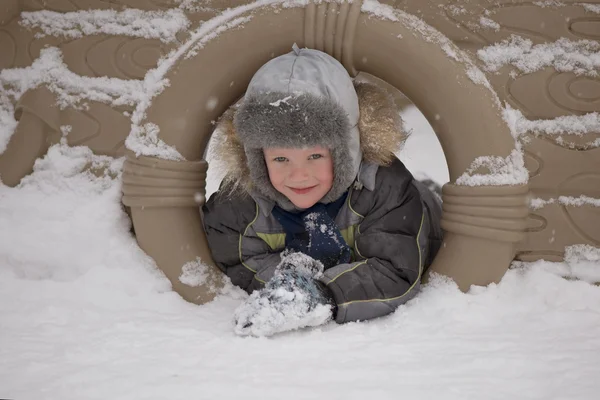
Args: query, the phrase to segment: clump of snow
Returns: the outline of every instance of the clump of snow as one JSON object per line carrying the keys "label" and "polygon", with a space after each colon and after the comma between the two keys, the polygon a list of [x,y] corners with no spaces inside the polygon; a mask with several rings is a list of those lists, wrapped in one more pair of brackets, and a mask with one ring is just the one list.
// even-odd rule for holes
{"label": "clump of snow", "polygon": [[149,156],[155,156],[162,159],[180,161],[186,160],[174,147],[173,147],[166,144],[158,135],[160,131],[159,126],[153,123],[146,123],[142,126],[133,126],[132,130],[128,136],[125,143],[126,147],[138,156],[142,155]]}
{"label": "clump of snow", "polygon": [[382,19],[393,21],[400,21],[396,15],[396,9],[388,5],[379,3],[377,0],[364,0],[361,7],[362,12],[371,14],[376,16]]}
{"label": "clump of snow", "polygon": [[549,204],[554,204],[556,200],[556,199],[552,198],[548,199],[536,198],[532,198],[530,201],[530,208],[534,210],[536,210],[540,209]]}
{"label": "clump of snow", "polygon": [[600,4],[584,3],[577,3],[577,4],[582,6],[587,11],[595,13],[600,14]]}
{"label": "clump of snow", "polygon": [[209,274],[209,266],[203,263],[199,256],[196,260],[186,263],[182,268],[182,272],[179,278],[180,282],[188,286],[194,287],[198,287],[203,285],[208,282]]}
{"label": "clump of snow", "polygon": [[572,72],[578,75],[598,76],[597,70],[600,66],[600,44],[596,41],[586,40],[572,41],[566,38],[560,38],[556,42],[533,45],[532,41],[516,35],[511,35],[511,38],[478,50],[477,55],[485,63],[488,70],[492,72],[498,71],[502,66],[511,64],[523,73],[531,73],[550,66],[561,72]]}
{"label": "clump of snow", "polygon": [[141,81],[102,77],[84,77],[71,72],[63,61],[61,52],[58,48],[51,47],[40,50],[40,57],[33,62],[31,66],[23,68],[5,69],[0,72],[0,84],[7,88],[4,92],[16,101],[27,91],[40,85],[45,84],[51,91],[57,95],[57,103],[62,108],[80,105],[82,101],[87,100],[102,102],[114,106],[120,106],[124,105],[133,106],[140,102],[144,95],[144,91]]}
{"label": "clump of snow", "polygon": [[[585,135],[600,132],[600,113],[596,112],[580,115],[561,116],[553,119],[531,120],[525,118],[520,110],[514,109],[507,105],[504,112],[504,116],[511,129],[515,137],[521,137],[527,133],[532,133],[538,135],[549,135],[553,136],[568,135],[572,135],[581,137]],[[600,138],[586,144],[584,147],[589,148],[600,147]]]}
{"label": "clump of snow", "polygon": [[14,116],[14,107],[9,94],[4,89],[0,78],[0,155],[5,151],[11,137],[17,126],[17,122]]}
{"label": "clump of snow", "polygon": [[480,18],[480,24],[482,27],[491,29],[495,31],[499,31],[501,27],[500,24],[493,20],[489,18],[482,16]]}
{"label": "clump of snow", "polygon": [[288,101],[292,99],[292,96],[288,96],[284,98],[268,104],[271,106],[276,107],[280,107],[281,103],[289,104]]}
{"label": "clump of snow", "polygon": [[176,8],[163,11],[145,11],[137,9],[126,9],[122,11],[112,10],[85,10],[62,13],[46,10],[30,12],[21,12],[20,25],[29,28],[39,28],[44,33],[38,33],[35,37],[42,37],[46,35],[59,36],[64,36],[70,39],[75,39],[87,35],[105,34],[138,37],[149,39],[159,39],[164,42],[175,42],[177,33],[188,28],[190,23],[182,10]]}
{"label": "clump of snow", "polygon": [[[520,149],[515,149],[505,158],[498,156],[482,156],[475,159],[465,173],[462,174],[456,181],[456,185],[475,186],[490,185],[494,186],[501,185],[517,185],[527,183],[529,175],[524,163],[523,155]],[[476,171],[482,170],[488,170],[482,173]]]}
{"label": "clump of snow", "polygon": [[71,132],[73,127],[70,125],[61,125],[60,128],[59,128],[62,134],[63,138],[66,138],[70,132]]}
{"label": "clump of snow", "polygon": [[585,205],[589,205],[597,207],[600,207],[600,199],[598,199],[583,195],[578,197],[566,196],[560,196],[558,199],[559,204],[569,206],[573,206],[580,207]]}
{"label": "clump of snow", "polygon": [[472,81],[476,84],[485,86],[486,87],[491,90],[493,90],[491,85],[484,73],[479,68],[475,66],[472,66],[467,69],[467,75],[471,81]]}
{"label": "clump of snow", "polygon": [[269,296],[264,296],[261,291],[254,291],[246,302],[236,309],[234,317],[237,322],[235,329],[236,334],[243,336],[270,336],[278,333],[296,330],[303,328],[323,325],[331,319],[331,306],[320,304],[311,309],[309,308],[310,299],[305,292],[297,290],[290,291],[283,288],[278,288]]}
{"label": "clump of snow", "polygon": [[[452,16],[464,15],[467,14],[467,10],[464,6],[460,5],[461,6],[451,4],[447,6],[445,6],[449,11]],[[442,3],[439,7],[444,7]]]}
{"label": "clump of snow", "polygon": [[543,198],[533,198],[530,203],[530,207],[535,210],[542,208],[547,205],[557,203],[561,205],[575,207],[579,207],[587,205],[598,207],[600,207],[600,199],[598,199],[583,195],[578,197],[568,196],[560,196],[557,198],[541,199]]}
{"label": "clump of snow", "polygon": [[546,0],[542,1],[537,1],[532,3],[542,8],[551,7],[564,7],[566,4],[560,1],[556,0]]}

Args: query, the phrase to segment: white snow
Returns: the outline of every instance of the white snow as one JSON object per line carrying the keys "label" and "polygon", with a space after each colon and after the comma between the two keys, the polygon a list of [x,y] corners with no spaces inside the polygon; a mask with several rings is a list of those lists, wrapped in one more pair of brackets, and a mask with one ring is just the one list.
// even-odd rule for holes
{"label": "white snow", "polygon": [[587,11],[592,12],[598,14],[600,14],[600,4],[584,3],[577,3],[580,5]]}
{"label": "white snow", "polygon": [[384,19],[392,21],[400,21],[396,15],[397,10],[392,7],[388,5],[379,3],[377,0],[364,0],[361,7],[361,11],[379,17],[380,19]]}
{"label": "white snow", "polygon": [[[499,284],[472,288],[469,293],[461,293],[453,283],[436,276],[422,291],[420,295],[388,317],[368,322],[339,325],[333,323],[267,338],[238,338],[233,331],[233,312],[248,296],[230,285],[212,302],[199,307],[186,302],[171,290],[169,282],[137,244],[130,230],[131,224],[121,204],[120,175],[123,160],[93,155],[87,147],[52,146],[46,156],[36,162],[35,169],[17,188],[0,187],[0,398],[17,399],[231,399],[375,398],[380,399],[595,399],[600,389],[600,287],[591,283],[600,281],[600,249],[589,246],[573,246],[566,249],[566,263],[516,263]],[[0,153],[15,127],[11,102],[34,84],[55,82],[54,91],[68,104],[94,99],[111,104],[136,104],[133,122],[142,126],[139,140],[156,137],[158,127],[141,123],[152,98],[164,88],[166,71],[197,42],[193,42],[166,58],[142,82],[68,76],[57,49],[46,49],[34,67],[0,71]],[[414,132],[400,155],[413,171],[422,171],[442,184],[448,180],[443,153],[431,156],[431,147],[439,144],[416,109],[406,109],[402,116]],[[226,11],[193,34],[197,41],[242,13],[273,1],[262,1]],[[202,284],[202,260],[186,265],[180,279],[187,284]],[[480,163],[510,174],[509,160],[487,159]],[[164,151],[157,140],[142,145]]]}
{"label": "white snow", "polygon": [[64,36],[70,39],[75,39],[87,35],[105,34],[138,37],[149,39],[158,39],[164,42],[175,42],[177,33],[189,27],[190,23],[182,10],[176,8],[163,11],[146,11],[135,9],[126,9],[122,11],[112,10],[84,10],[73,12],[62,13],[46,10],[30,12],[22,12],[19,24],[30,29],[39,28],[43,33],[36,34],[36,38],[48,35],[57,36]]}
{"label": "white snow", "polygon": [[[516,138],[523,138],[526,133],[532,133],[536,135],[544,135],[555,136],[558,140],[562,135],[571,136],[577,136],[581,137],[587,134],[592,134],[600,131],[600,113],[596,112],[589,113],[582,115],[577,115],[563,116],[551,119],[531,120],[525,118],[520,110],[514,109],[507,105],[504,114],[505,119],[511,128],[511,130]],[[586,148],[591,148],[600,147],[600,139],[595,139],[583,145]]]}
{"label": "white snow", "polygon": [[547,198],[549,199],[535,198],[531,199],[530,203],[530,207],[535,210],[542,208],[549,204],[553,204],[557,203],[561,205],[575,207],[579,207],[587,205],[598,207],[600,207],[600,199],[590,197],[588,196],[582,195],[578,197],[568,196],[560,196],[557,198]]}
{"label": "white snow", "polygon": [[578,75],[599,76],[597,71],[600,67],[600,43],[596,41],[586,40],[572,41],[566,38],[561,38],[552,43],[545,43],[534,45],[531,40],[512,34],[511,38],[498,43],[487,46],[477,52],[478,57],[485,63],[488,70],[494,72],[499,70],[502,66],[510,64],[523,73],[532,73],[549,66],[561,72],[572,72]]}
{"label": "white snow", "polygon": [[180,282],[184,283],[186,285],[194,287],[198,287],[206,283],[209,275],[208,270],[209,266],[203,263],[201,259],[197,258],[196,260],[189,262],[182,266],[182,272],[179,278]]}
{"label": "white snow", "polygon": [[537,1],[532,3],[536,5],[543,8],[550,7],[564,7],[566,4],[563,2],[555,0],[547,0],[543,1]]}
{"label": "white snow", "polygon": [[480,25],[485,28],[491,29],[495,31],[499,31],[501,27],[500,24],[493,20],[489,18],[482,16],[480,18]]}
{"label": "white snow", "polygon": [[449,180],[449,172],[444,153],[440,143],[432,127],[422,113],[414,106],[409,106],[402,110],[401,115],[404,123],[404,127],[410,134],[401,150],[397,155],[404,164],[417,179],[429,178],[441,185],[446,184]]}
{"label": "white snow", "polygon": [[17,122],[14,117],[14,107],[8,93],[4,89],[0,79],[0,155],[5,151],[9,141],[17,126]]}
{"label": "white snow", "polygon": [[456,184],[470,186],[493,185],[516,185],[528,183],[528,172],[524,165],[524,161],[520,149],[514,149],[510,155],[504,158],[499,156],[482,156],[475,159],[465,173],[456,179]]}
{"label": "white snow", "polygon": [[127,148],[132,151],[138,156],[142,155],[151,156],[155,156],[162,159],[179,161],[180,160],[186,160],[175,148],[166,144],[163,140],[158,137],[160,130],[159,126],[153,123],[146,123],[142,126],[134,125],[125,142]]}

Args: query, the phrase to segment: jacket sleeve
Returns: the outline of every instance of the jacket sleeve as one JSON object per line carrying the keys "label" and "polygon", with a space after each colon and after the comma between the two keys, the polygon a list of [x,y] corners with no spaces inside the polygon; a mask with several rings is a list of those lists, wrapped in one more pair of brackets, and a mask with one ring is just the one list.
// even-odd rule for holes
{"label": "jacket sleeve", "polygon": [[212,195],[203,208],[203,221],[209,247],[215,262],[220,269],[231,279],[232,283],[249,292],[262,287],[270,278],[281,259],[279,251],[272,251],[266,242],[256,235],[248,234],[248,228],[254,220],[258,211],[257,205],[250,197],[230,199],[217,194]]}
{"label": "jacket sleeve", "polygon": [[[378,171],[376,190],[371,194],[368,207],[364,207],[364,218],[356,230],[354,247],[358,262],[339,265],[327,270],[321,280],[331,291],[338,307],[336,322],[341,323],[351,321],[372,319],[391,313],[400,305],[413,298],[419,289],[427,252],[429,230],[428,215],[423,205],[419,191],[412,183],[412,177],[400,163],[406,178],[385,170],[394,168],[379,168],[383,176],[381,180]],[[361,197],[361,191],[354,194]]]}

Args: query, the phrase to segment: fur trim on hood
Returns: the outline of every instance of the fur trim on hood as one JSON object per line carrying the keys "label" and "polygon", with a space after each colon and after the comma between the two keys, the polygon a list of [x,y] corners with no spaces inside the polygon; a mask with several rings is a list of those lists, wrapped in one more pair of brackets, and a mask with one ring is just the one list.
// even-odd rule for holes
{"label": "fur trim on hood", "polygon": [[[402,122],[397,108],[391,95],[383,88],[371,83],[354,83],[358,98],[360,114],[358,124],[360,135],[360,149],[362,153],[362,164],[372,164],[383,166],[391,164],[395,157],[394,153],[399,150],[407,136],[403,129]],[[223,184],[224,194],[231,195],[249,194],[253,192],[254,183],[252,181],[245,149],[233,123],[237,109],[232,106],[220,119],[217,125],[215,141],[212,147],[212,154],[225,170],[225,175]]]}

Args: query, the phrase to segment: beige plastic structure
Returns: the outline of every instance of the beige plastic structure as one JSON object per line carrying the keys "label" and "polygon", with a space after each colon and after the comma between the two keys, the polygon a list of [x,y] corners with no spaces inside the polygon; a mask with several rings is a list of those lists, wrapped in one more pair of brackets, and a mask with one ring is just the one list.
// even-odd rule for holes
{"label": "beige plastic structure", "polygon": [[[87,145],[96,153],[114,156],[128,154],[123,177],[123,202],[130,210],[138,242],[173,283],[174,289],[190,302],[203,303],[213,298],[221,280],[219,271],[214,267],[208,284],[198,287],[186,286],[178,280],[184,264],[199,258],[212,265],[198,207],[203,203],[207,163],[202,159],[216,119],[242,95],[253,73],[270,58],[288,52],[293,43],[325,51],[339,59],[353,76],[360,71],[381,78],[411,99],[431,122],[444,150],[452,183],[480,156],[508,156],[516,145],[489,89],[470,80],[466,65],[448,56],[427,28],[411,29],[409,16],[395,21],[378,18],[361,10],[362,1],[356,0],[352,4],[335,2],[289,8],[262,6],[237,16],[253,16],[240,27],[224,31],[215,39],[204,43],[194,58],[181,58],[167,74],[171,85],[155,98],[145,121],[159,125],[161,139],[178,150],[189,161],[175,162],[126,153],[123,142],[130,130],[130,120],[122,114],[128,107],[116,109],[91,101],[89,110],[57,109],[54,95],[44,86],[26,93],[15,107],[19,123],[6,151],[0,157],[0,174],[4,184],[15,185],[32,170],[33,161],[61,138],[60,125],[74,126],[67,142],[72,145]],[[562,259],[565,246],[581,243],[600,246],[600,208],[551,204],[539,210],[529,210],[529,197],[588,196],[600,199],[600,148],[587,148],[583,144],[600,137],[600,131],[583,137],[564,137],[562,141],[531,135],[524,151],[530,175],[529,186],[490,186],[470,187],[447,183],[443,189],[445,242],[430,270],[453,277],[463,291],[473,284],[483,285],[499,281],[513,260]],[[178,7],[177,0],[3,0],[0,10],[0,69],[29,66],[46,43],[61,48],[68,68],[80,75],[138,79],[174,46],[156,40],[100,35],[71,39],[54,37],[36,38],[34,31],[19,26],[19,12],[45,9],[63,12],[100,8],[121,10],[127,7],[149,10]],[[568,0],[564,6],[541,6],[519,0],[446,0],[390,0],[382,2],[421,18],[477,61],[476,50],[516,33],[537,43],[554,41],[560,38],[600,40],[600,16]],[[600,111],[600,80],[547,68],[531,74],[511,76],[509,67],[487,76],[501,100],[518,109],[529,119],[545,119]],[[186,12],[194,27],[228,9],[248,2],[244,1],[206,1],[201,12]],[[487,10],[492,10],[499,29],[482,29],[479,22]],[[190,35],[180,34],[182,42]]]}

